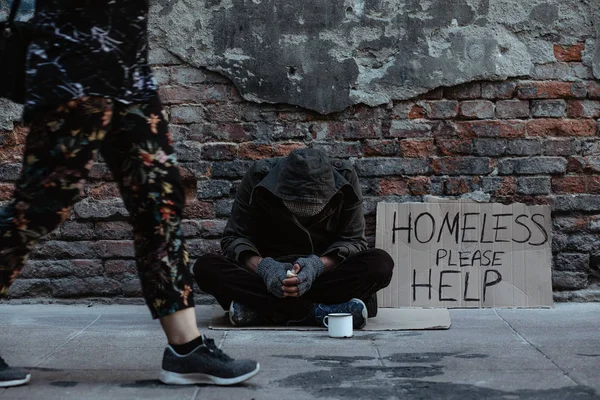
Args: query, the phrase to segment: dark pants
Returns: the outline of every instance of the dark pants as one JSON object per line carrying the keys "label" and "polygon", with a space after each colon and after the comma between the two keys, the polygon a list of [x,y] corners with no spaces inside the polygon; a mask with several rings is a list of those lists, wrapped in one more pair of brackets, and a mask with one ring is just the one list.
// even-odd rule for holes
{"label": "dark pants", "polygon": [[379,249],[370,249],[357,254],[347,259],[331,271],[324,273],[316,279],[311,288],[304,296],[293,298],[278,298],[269,293],[262,278],[234,261],[219,255],[210,254],[199,257],[193,268],[196,280],[201,290],[214,296],[224,310],[229,310],[230,302],[234,300],[268,316],[284,315],[293,320],[298,320],[306,317],[315,303],[335,304],[346,302],[353,298],[359,298],[364,300],[389,284],[391,279],[394,265],[392,258],[384,251]]}
{"label": "dark pants", "polygon": [[54,229],[69,216],[73,205],[78,198],[89,175],[96,153],[100,151],[117,182],[134,228],[134,240],[138,270],[145,299],[154,318],[165,316],[193,305],[193,280],[188,268],[188,257],[181,227],[181,217],[185,199],[170,135],[160,102],[157,97],[146,103],[128,106],[106,99],[91,97],[68,102],[33,118],[25,149],[22,172],[15,188],[13,199],[0,213],[0,299],[4,296],[24,265],[30,252],[39,240]]}

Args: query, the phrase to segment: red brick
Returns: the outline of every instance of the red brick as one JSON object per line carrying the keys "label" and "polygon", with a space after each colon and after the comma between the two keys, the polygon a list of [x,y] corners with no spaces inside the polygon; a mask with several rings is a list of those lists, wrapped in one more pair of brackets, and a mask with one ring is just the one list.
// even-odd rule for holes
{"label": "red brick", "polygon": [[273,148],[273,155],[276,157],[282,157],[286,156],[294,150],[306,147],[303,143],[282,143],[280,144],[276,144]]}
{"label": "red brick", "polygon": [[205,160],[231,160],[235,159],[237,151],[237,146],[233,144],[225,144],[219,143],[217,144],[206,144],[202,146],[201,157]]}
{"label": "red brick", "polygon": [[598,175],[592,175],[587,177],[587,192],[591,194],[600,194],[600,176]]}
{"label": "red brick", "polygon": [[505,177],[500,185],[500,187],[496,194],[498,196],[513,196],[516,192],[516,178],[512,177]]}
{"label": "red brick", "polygon": [[364,155],[368,157],[387,156],[394,156],[398,155],[400,147],[398,141],[394,140],[366,140],[363,145],[363,151]]}
{"label": "red brick", "polygon": [[598,81],[592,80],[594,81],[588,81],[587,83],[587,87],[589,98],[596,99],[600,99],[600,82]]}
{"label": "red brick", "polygon": [[0,145],[0,164],[17,163],[21,163],[23,155],[24,147],[23,145],[11,146],[4,145]]}
{"label": "red brick", "polygon": [[402,178],[394,178],[392,179],[382,179],[379,183],[379,195],[383,196],[394,195],[403,195],[408,194],[408,187],[407,180]]}
{"label": "red brick", "polygon": [[586,159],[580,156],[572,156],[567,159],[567,163],[566,172],[569,173],[581,173],[585,171],[587,167],[587,163]]}
{"label": "red brick", "polygon": [[116,198],[120,198],[120,192],[117,184],[113,182],[102,182],[89,187],[86,191],[88,196],[98,200],[102,200]]}
{"label": "red brick", "polygon": [[419,119],[424,118],[426,114],[426,110],[422,107],[418,105],[413,105],[413,106],[408,114],[408,118],[411,119]]}
{"label": "red brick", "polygon": [[258,159],[268,158],[273,156],[273,146],[268,144],[243,143],[239,145],[238,152],[238,157],[241,159],[260,160]]}
{"label": "red brick", "polygon": [[[186,202],[192,201],[197,198],[197,179],[193,172],[187,168],[180,165],[178,169],[181,179],[183,185]],[[209,172],[207,167],[205,176],[207,176]]]}
{"label": "red brick", "polygon": [[562,176],[560,177],[553,177],[551,182],[552,186],[552,191],[556,194],[579,193],[586,193],[586,176]]}
{"label": "red brick", "polygon": [[129,260],[107,260],[104,264],[105,273],[109,276],[113,276],[125,274],[137,274],[137,269],[135,261]]}
{"label": "red brick", "polygon": [[6,201],[11,199],[14,189],[14,184],[6,183],[0,183],[0,201]]}
{"label": "red brick", "polygon": [[29,132],[28,128],[15,124],[13,131],[8,131],[0,132],[0,136],[2,144],[2,146],[11,146],[24,145],[26,141],[26,138]]}
{"label": "red brick", "polygon": [[210,202],[206,202],[193,200],[186,203],[185,208],[183,214],[183,218],[188,219],[210,219],[215,217],[214,205]]}
{"label": "red brick", "polygon": [[96,249],[98,255],[102,258],[131,258],[135,257],[134,245],[133,240],[99,240],[93,243],[92,247]]}
{"label": "red brick", "polygon": [[564,119],[557,119],[550,118],[546,119],[542,119],[530,120],[527,124],[527,134],[531,137],[547,136],[570,137],[578,137],[595,136],[597,129],[597,124],[595,120],[591,119],[580,119],[576,120]]}
{"label": "red brick", "polygon": [[554,44],[554,54],[557,61],[564,62],[573,62],[582,61],[582,54],[585,48],[585,43],[579,43],[574,45],[566,45]]}
{"label": "red brick", "polygon": [[525,134],[525,124],[520,121],[509,120],[503,121],[486,120],[482,121],[457,122],[457,125],[460,136],[474,137],[506,138],[510,138],[523,137]]}
{"label": "red brick", "polygon": [[434,154],[434,144],[433,139],[426,139],[422,140],[416,139],[406,139],[400,141],[400,145],[401,151],[402,156],[406,158],[413,158],[428,157]]}
{"label": "red brick", "polygon": [[415,177],[409,179],[408,183],[408,187],[410,194],[415,195],[425,195],[430,193],[431,187],[431,183],[429,177]]}
{"label": "red brick", "polygon": [[196,177],[192,171],[180,165],[178,167],[178,171],[182,181],[186,181],[191,180],[196,181]]}
{"label": "red brick", "polygon": [[588,100],[568,100],[567,115],[570,118],[600,118],[600,101]]}
{"label": "red brick", "polygon": [[572,98],[570,97],[581,98],[586,97],[587,91],[585,84],[578,82],[568,82],[546,81],[539,81],[535,82],[531,82],[521,83],[518,89],[518,97],[522,99],[551,99]]}
{"label": "red brick", "polygon": [[463,139],[436,139],[436,145],[441,155],[449,156],[450,155],[465,155],[472,154],[473,146],[472,139],[465,138]]}
{"label": "red brick", "polygon": [[471,192],[469,182],[462,177],[450,177],[445,180],[444,185],[444,194],[454,196],[465,194]]}
{"label": "red brick", "polygon": [[584,108],[582,100],[569,100],[567,103],[567,117],[570,118],[582,118],[586,115],[585,114]]}

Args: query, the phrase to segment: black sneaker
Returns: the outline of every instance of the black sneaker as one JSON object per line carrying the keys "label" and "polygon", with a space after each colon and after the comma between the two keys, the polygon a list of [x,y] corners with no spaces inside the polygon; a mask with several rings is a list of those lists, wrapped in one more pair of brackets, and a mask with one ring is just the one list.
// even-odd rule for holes
{"label": "black sneaker", "polygon": [[232,301],[230,305],[229,312],[229,320],[233,326],[241,327],[254,326],[259,325],[264,322],[262,317],[254,310],[236,301]]}
{"label": "black sneaker", "polygon": [[14,368],[9,367],[0,356],[0,388],[16,386],[25,384],[29,382],[31,378],[30,374],[20,369]]}
{"label": "black sneaker", "polygon": [[209,339],[203,335],[203,343],[187,355],[179,355],[169,346],[165,349],[162,364],[162,369],[159,376],[160,381],[166,384],[180,385],[199,384],[232,385],[245,381],[258,373],[260,368],[259,363],[253,360],[234,360],[228,356],[216,346],[213,339]]}
{"label": "black sneaker", "polygon": [[365,303],[367,308],[368,314],[368,318],[373,318],[377,316],[378,310],[378,304],[377,295],[378,294],[374,293],[366,299]]}
{"label": "black sneaker", "polygon": [[345,303],[337,304],[318,304],[315,308],[315,318],[318,323],[324,326],[323,319],[326,315],[333,313],[350,313],[353,317],[353,329],[362,329],[366,326],[368,315],[367,307],[364,302],[359,299],[355,298]]}

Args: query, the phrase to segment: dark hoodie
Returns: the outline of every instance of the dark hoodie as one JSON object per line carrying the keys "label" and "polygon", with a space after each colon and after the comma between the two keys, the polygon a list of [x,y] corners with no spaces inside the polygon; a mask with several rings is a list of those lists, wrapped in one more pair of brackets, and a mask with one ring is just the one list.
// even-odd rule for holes
{"label": "dark hoodie", "polygon": [[[241,182],[221,244],[224,255],[239,262],[243,262],[239,256],[244,252],[250,252],[261,256],[293,261],[296,257],[311,254],[337,256],[342,260],[368,248],[364,233],[365,222],[363,213],[361,190],[356,172],[349,162],[338,160],[332,161],[322,152],[311,149],[295,150],[286,158],[265,159],[254,163]],[[301,224],[284,205],[282,200],[328,203],[320,213]]]}

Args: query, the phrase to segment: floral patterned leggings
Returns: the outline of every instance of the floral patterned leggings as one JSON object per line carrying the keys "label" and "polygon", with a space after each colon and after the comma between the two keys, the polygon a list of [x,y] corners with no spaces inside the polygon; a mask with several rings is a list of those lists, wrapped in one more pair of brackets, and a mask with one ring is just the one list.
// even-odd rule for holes
{"label": "floral patterned leggings", "polygon": [[0,213],[0,298],[6,295],[10,286],[27,260],[29,253],[40,238],[52,231],[69,216],[72,206],[78,198],[99,149],[118,184],[133,227],[137,266],[145,299],[154,319],[162,317],[188,307],[193,307],[192,276],[188,268],[189,258],[183,238],[181,223],[184,196],[171,139],[163,109],[157,97],[146,103],[127,106],[100,97],[89,97],[70,101],[54,110],[40,114],[33,119],[27,140],[21,176],[16,184],[13,200]]}

